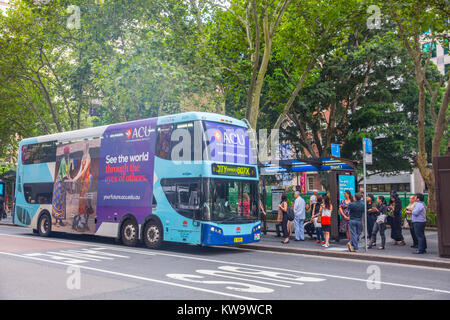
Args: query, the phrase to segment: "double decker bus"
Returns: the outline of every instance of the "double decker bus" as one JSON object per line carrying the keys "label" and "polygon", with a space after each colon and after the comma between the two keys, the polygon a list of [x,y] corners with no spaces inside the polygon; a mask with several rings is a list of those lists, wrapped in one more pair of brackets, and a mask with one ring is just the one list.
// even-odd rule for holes
{"label": "double decker bus", "polygon": [[52,231],[82,234],[89,234],[117,238],[125,245],[133,246],[142,240],[147,247],[157,249],[166,241],[204,245],[228,245],[260,241],[261,236],[258,200],[258,172],[255,159],[255,147],[247,122],[218,114],[194,112],[183,113],[25,139],[20,142],[16,182],[14,221],[15,225],[28,226],[41,236],[48,236]]}

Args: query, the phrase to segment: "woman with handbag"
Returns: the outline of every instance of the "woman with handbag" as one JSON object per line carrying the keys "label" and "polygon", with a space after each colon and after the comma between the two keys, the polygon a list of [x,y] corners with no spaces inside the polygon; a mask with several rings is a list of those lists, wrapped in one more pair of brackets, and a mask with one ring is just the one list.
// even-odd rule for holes
{"label": "woman with handbag", "polygon": [[277,222],[276,226],[277,236],[280,236],[280,232],[279,228],[281,227],[283,235],[284,241],[280,241],[284,244],[287,244],[289,241],[289,236],[287,228],[287,224],[288,220],[287,213],[288,208],[287,197],[286,193],[283,193],[281,197],[281,202],[278,207],[278,213]]}
{"label": "woman with handbag", "polygon": [[319,194],[316,198],[316,203],[313,204],[311,221],[314,222],[314,225],[316,233],[317,239],[316,244],[325,244],[323,231],[322,228],[321,222],[320,209],[322,202],[322,198]]}
{"label": "woman with handbag", "polygon": [[319,214],[321,218],[322,231],[324,232],[325,240],[325,244],[321,245],[326,248],[330,247],[329,246],[329,242],[331,227],[331,215],[333,207],[328,196],[325,195],[323,198],[323,203],[320,209]]}
{"label": "woman with handbag", "polygon": [[387,212],[388,208],[384,197],[380,195],[377,198],[377,206],[374,210],[376,218],[373,229],[372,233],[371,242],[368,246],[369,249],[376,245],[376,234],[380,231],[381,242],[381,246],[377,250],[381,250],[385,249],[385,243],[386,239],[385,234],[386,226]]}

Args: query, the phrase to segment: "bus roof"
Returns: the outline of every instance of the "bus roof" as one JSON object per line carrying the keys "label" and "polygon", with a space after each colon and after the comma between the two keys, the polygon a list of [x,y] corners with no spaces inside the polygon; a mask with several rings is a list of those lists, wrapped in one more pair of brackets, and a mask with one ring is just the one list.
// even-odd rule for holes
{"label": "bus roof", "polygon": [[[199,120],[204,120],[216,122],[222,122],[233,125],[244,127],[248,128],[246,122],[227,116],[215,113],[201,112],[186,112],[172,115],[168,115],[157,117],[157,124],[159,125]],[[47,135],[23,139],[20,143],[21,145],[35,143],[51,141],[61,141],[74,140],[102,136],[103,132],[109,127],[117,124],[107,125],[83,129],[63,132]],[[126,122],[127,123],[131,123],[142,120],[137,120]]]}

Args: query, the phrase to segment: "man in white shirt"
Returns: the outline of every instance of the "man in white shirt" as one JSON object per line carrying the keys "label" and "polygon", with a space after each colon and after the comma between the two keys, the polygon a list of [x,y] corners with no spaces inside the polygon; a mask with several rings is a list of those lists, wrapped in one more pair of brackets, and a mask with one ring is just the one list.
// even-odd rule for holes
{"label": "man in white shirt", "polygon": [[304,231],[305,209],[305,202],[301,196],[299,191],[296,191],[294,195],[295,199],[294,206],[294,223],[295,237],[295,241],[304,241]]}

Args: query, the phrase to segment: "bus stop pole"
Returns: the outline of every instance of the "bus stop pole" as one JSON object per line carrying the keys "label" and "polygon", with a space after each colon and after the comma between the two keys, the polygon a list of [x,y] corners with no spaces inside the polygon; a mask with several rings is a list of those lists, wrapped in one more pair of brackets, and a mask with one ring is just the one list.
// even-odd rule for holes
{"label": "bus stop pole", "polygon": [[365,222],[364,226],[365,238],[365,251],[367,254],[367,244],[368,246],[367,239],[367,200],[366,181],[366,147],[364,139],[363,142],[363,169],[364,189],[364,195],[363,199],[364,203],[364,210]]}

